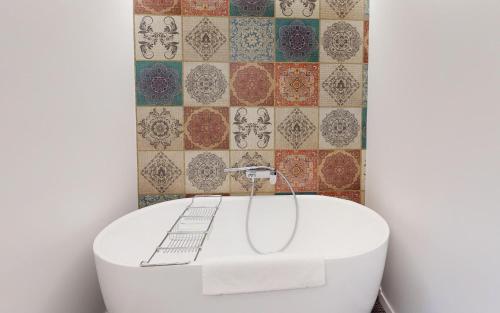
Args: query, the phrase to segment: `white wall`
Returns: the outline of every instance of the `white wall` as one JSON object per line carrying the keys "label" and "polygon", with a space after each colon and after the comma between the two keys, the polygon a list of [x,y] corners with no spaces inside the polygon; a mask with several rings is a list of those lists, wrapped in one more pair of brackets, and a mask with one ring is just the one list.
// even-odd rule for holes
{"label": "white wall", "polygon": [[373,0],[370,30],[371,49],[370,62],[367,174],[367,204],[387,218],[392,230],[388,260],[382,288],[397,313],[463,313],[468,312],[495,313],[500,311],[500,93],[500,0],[467,1],[461,0]]}
{"label": "white wall", "polygon": [[91,246],[94,237],[104,226],[117,217],[136,208],[136,174],[133,79],[132,8],[132,0],[40,1],[0,1],[0,91],[1,115],[0,130],[1,151],[0,194],[0,312],[17,313],[102,313],[104,309],[94,268]]}

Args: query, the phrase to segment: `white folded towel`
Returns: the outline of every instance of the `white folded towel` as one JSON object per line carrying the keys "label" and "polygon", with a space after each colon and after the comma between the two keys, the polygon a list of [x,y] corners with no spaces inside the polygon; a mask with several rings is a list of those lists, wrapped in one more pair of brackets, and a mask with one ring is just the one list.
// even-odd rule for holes
{"label": "white folded towel", "polygon": [[323,258],[307,256],[292,255],[280,253],[275,254],[248,256],[228,257],[213,259],[209,259],[203,262],[202,267],[202,273],[203,295],[216,295],[257,292],[315,287],[324,285],[326,283],[325,272],[325,263]]}

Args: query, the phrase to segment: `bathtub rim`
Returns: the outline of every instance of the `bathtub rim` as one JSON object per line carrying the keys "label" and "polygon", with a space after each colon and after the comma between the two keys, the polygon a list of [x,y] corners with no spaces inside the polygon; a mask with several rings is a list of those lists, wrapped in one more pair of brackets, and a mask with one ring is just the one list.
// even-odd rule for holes
{"label": "bathtub rim", "polygon": [[[296,195],[300,198],[327,198],[341,203],[343,202],[350,205],[353,205],[361,209],[367,210],[371,214],[373,214],[382,222],[384,235],[382,236],[383,240],[372,248],[359,253],[356,253],[344,256],[334,257],[329,257],[326,253],[324,256],[325,262],[330,261],[347,259],[357,257],[371,253],[385,245],[388,245],[390,234],[390,228],[386,220],[377,212],[366,206],[353,201],[335,197],[322,195],[312,195],[307,194],[303,195]],[[124,220],[138,214],[142,214],[146,210],[148,211],[154,209],[159,206],[171,201],[184,201],[191,198],[180,198],[178,199],[170,200],[148,206],[128,213],[114,220],[103,228],[97,235],[93,241],[92,250],[95,258],[99,258],[100,260],[113,265],[128,268],[142,268],[139,263],[135,266],[116,262],[107,257],[103,257],[101,253],[98,252],[100,242],[109,230],[112,225],[120,223]],[[202,266],[202,262],[195,261],[182,266]],[[257,195],[254,197],[287,196],[289,195]],[[225,197],[250,197],[246,195],[231,195],[229,196],[222,196]],[[169,268],[178,267],[174,265],[169,266],[158,266],[161,267],[165,267]]]}

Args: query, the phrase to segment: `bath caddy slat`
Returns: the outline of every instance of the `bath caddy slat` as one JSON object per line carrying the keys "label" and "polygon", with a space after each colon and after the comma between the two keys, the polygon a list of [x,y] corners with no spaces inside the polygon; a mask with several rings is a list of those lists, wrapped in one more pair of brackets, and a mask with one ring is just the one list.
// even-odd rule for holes
{"label": "bath caddy slat", "polygon": [[[214,219],[222,201],[222,196],[218,195],[205,195],[201,196],[196,196],[192,198],[190,203],[179,216],[149,258],[145,261],[141,261],[140,266],[145,267],[177,265],[184,265],[196,261],[212,225]],[[203,199],[214,199],[213,204],[209,205],[203,205],[199,203]]]}

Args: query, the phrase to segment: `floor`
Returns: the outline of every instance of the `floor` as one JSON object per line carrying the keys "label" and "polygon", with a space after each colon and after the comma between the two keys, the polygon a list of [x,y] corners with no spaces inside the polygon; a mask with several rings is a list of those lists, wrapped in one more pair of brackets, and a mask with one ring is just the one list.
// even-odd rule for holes
{"label": "floor", "polygon": [[372,313],[386,313],[386,312],[380,303],[379,300],[377,300],[373,309],[372,308]]}

